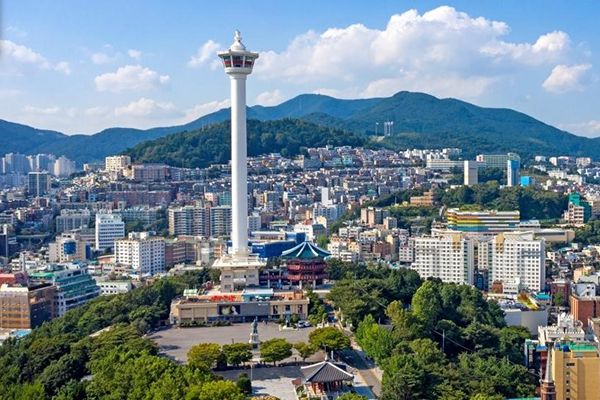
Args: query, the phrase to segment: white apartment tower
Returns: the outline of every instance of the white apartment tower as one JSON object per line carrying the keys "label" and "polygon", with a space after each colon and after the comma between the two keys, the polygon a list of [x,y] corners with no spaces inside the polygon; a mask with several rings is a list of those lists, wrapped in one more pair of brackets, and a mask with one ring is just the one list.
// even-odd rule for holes
{"label": "white apartment tower", "polygon": [[105,171],[110,172],[118,172],[132,164],[131,163],[131,157],[124,155],[120,155],[116,156],[110,156],[105,158]]}
{"label": "white apartment tower", "polygon": [[464,186],[470,186],[478,184],[478,174],[479,164],[477,161],[469,160],[464,160]]}
{"label": "white apartment tower", "polygon": [[258,269],[264,265],[258,258],[249,255],[248,242],[248,200],[247,177],[246,88],[246,77],[251,74],[258,53],[248,52],[242,42],[240,33],[236,30],[234,42],[228,50],[217,53],[223,63],[225,71],[230,76],[231,112],[231,144],[232,154],[231,158],[232,228],[231,232],[232,246],[231,252],[217,260],[213,266],[221,270],[221,290],[227,292],[250,285],[258,285]]}
{"label": "white apartment tower", "polygon": [[129,234],[127,238],[115,240],[115,255],[116,263],[131,268],[143,276],[151,276],[165,272],[165,243],[163,239],[159,237],[153,237],[147,232],[135,232]]}
{"label": "white apartment tower", "polygon": [[95,249],[97,250],[114,249],[115,240],[125,237],[125,225],[120,216],[112,214],[96,214],[95,227]]}
{"label": "white apartment tower", "polygon": [[449,282],[461,284],[474,284],[474,246],[473,241],[466,237],[465,233],[446,231],[437,236],[411,238],[414,257],[411,268],[417,272],[424,279],[431,277],[440,279],[444,282]]}
{"label": "white apartment tower", "polygon": [[489,270],[489,284],[491,288],[493,282],[502,282],[505,284],[518,284],[521,288],[525,288],[536,291],[545,289],[545,241],[542,239],[535,239],[533,232],[506,232],[501,234],[496,235],[491,243],[492,249],[492,264]]}

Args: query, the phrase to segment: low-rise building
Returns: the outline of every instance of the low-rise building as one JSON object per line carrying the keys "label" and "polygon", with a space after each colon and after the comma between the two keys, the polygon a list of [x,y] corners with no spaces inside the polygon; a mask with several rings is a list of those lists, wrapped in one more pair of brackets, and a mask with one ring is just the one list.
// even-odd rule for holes
{"label": "low-rise building", "polygon": [[171,307],[170,319],[173,324],[182,324],[198,322],[225,321],[240,322],[251,321],[256,318],[260,320],[276,320],[296,315],[301,318],[306,318],[308,311],[309,299],[300,291],[275,291],[271,289],[246,289],[241,292],[232,292],[226,293],[215,291],[206,294],[186,296],[173,300]]}
{"label": "low-rise building", "polygon": [[30,277],[33,281],[37,281],[49,283],[56,287],[54,302],[55,311],[57,316],[62,316],[69,310],[78,307],[99,296],[100,290],[91,275],[89,275],[85,266],[71,263],[73,264],[53,264],[49,266],[44,270],[31,273]]}

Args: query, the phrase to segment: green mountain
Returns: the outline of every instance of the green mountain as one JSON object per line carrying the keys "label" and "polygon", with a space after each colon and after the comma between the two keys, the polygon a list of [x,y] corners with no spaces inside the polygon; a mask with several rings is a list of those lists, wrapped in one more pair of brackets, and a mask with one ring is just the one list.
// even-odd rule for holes
{"label": "green mountain", "polygon": [[[138,162],[163,163],[176,166],[195,167],[205,167],[217,163],[223,164],[228,162],[230,158],[230,123],[227,121],[189,132],[176,133],[156,140],[143,142],[125,152]],[[247,128],[248,144],[248,156],[278,152],[285,156],[293,156],[301,153],[303,147],[332,145],[337,146],[345,145],[360,146],[365,143],[365,137],[295,119],[284,119],[272,121],[249,120]]]}
{"label": "green mountain", "polygon": [[[525,157],[536,154],[549,155],[564,155],[600,157],[600,140],[580,137],[553,127],[517,111],[506,109],[485,108],[455,99],[441,99],[422,93],[400,92],[391,97],[382,98],[347,100],[316,94],[304,94],[272,107],[257,106],[249,107],[247,111],[248,118],[265,121],[293,118],[367,137],[375,134],[377,122],[381,134],[384,121],[394,121],[394,133],[388,137],[370,143],[374,146],[383,146],[391,148],[424,148],[461,147],[467,157],[482,152],[500,152],[515,151]],[[118,153],[145,141],[160,138],[179,132],[198,130],[229,119],[229,109],[223,109],[183,125],[142,130],[127,128],[111,128],[93,135],[78,135],[68,136],[57,132],[40,130],[0,120],[0,136],[6,139],[0,142],[0,154],[17,151],[28,153],[51,152],[82,162],[102,159],[107,155]]]}

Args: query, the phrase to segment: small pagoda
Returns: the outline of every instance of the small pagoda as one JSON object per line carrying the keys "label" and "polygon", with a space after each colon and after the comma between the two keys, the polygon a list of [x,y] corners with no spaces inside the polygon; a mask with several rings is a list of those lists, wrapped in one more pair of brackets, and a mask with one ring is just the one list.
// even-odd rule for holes
{"label": "small pagoda", "polygon": [[322,282],[326,277],[326,269],[327,265],[325,258],[331,255],[330,253],[309,242],[305,241],[291,249],[284,251],[281,257],[286,261],[287,271],[287,277],[291,285],[302,287],[307,284],[312,285],[313,288],[324,283]]}
{"label": "small pagoda", "polygon": [[303,367],[301,367],[301,372],[303,376],[301,383],[309,394],[318,396],[325,395],[329,395],[342,393],[348,391],[348,384],[353,382],[354,375],[346,371],[343,365],[337,365],[327,360],[321,362]]}

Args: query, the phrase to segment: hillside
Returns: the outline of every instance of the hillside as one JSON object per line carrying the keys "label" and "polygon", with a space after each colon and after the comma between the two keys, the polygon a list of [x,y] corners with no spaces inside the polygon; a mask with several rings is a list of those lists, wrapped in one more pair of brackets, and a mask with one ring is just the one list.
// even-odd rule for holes
{"label": "hillside", "polygon": [[[175,166],[196,167],[205,167],[217,163],[227,163],[230,158],[230,122],[225,122],[211,125],[205,128],[193,131],[174,134],[151,141],[146,141],[126,151],[136,162],[164,163]],[[248,137],[248,155],[253,156],[274,152],[278,152],[285,156],[293,156],[301,153],[302,148],[307,146],[344,145],[360,146],[364,144],[365,139],[357,135],[330,128],[319,126],[305,121],[289,119],[267,121],[249,120],[247,133]]]}
{"label": "hillside", "polygon": [[[481,152],[500,152],[515,151],[526,157],[536,154],[549,155],[563,155],[600,157],[600,139],[591,139],[577,136],[550,126],[527,115],[510,109],[483,108],[455,99],[441,99],[422,93],[400,92],[391,97],[382,98],[347,100],[316,94],[304,94],[272,107],[257,106],[249,107],[247,114],[249,119],[265,121],[293,118],[332,128],[353,132],[358,135],[369,136],[375,134],[375,125],[379,122],[379,135],[382,131],[383,121],[394,121],[394,134],[375,145],[393,148],[424,148],[461,147],[469,157]],[[183,125],[142,130],[127,128],[111,128],[93,135],[79,135],[67,136],[57,132],[41,130],[0,120],[0,137],[11,139],[0,142],[0,154],[13,151],[29,153],[48,152],[66,156],[80,162],[99,160],[108,155],[117,153],[145,141],[160,138],[177,132],[194,131],[229,119],[229,109],[223,109]]]}

